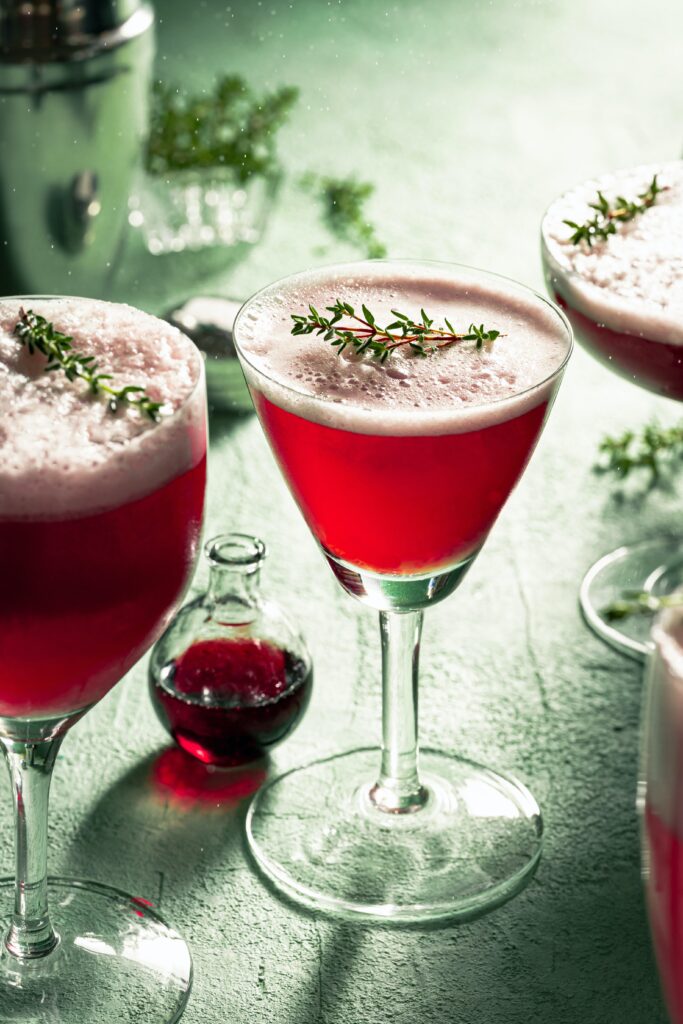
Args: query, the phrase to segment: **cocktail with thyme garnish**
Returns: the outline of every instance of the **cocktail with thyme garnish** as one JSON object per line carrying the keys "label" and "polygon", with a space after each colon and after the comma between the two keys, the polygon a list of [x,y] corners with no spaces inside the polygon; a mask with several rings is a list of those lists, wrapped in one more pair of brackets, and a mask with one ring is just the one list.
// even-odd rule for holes
{"label": "cocktail with thyme garnish", "polygon": [[424,608],[452,593],[472,563],[533,450],[558,387],[571,345],[570,327],[556,308],[527,289],[491,274],[439,264],[388,261],[359,263],[299,274],[266,288],[243,307],[235,327],[236,343],[261,423],[288,485],[339,582],[346,591],[380,613],[383,662],[383,749],[356,750],[321,760],[273,780],[256,797],[248,814],[248,842],[262,870],[287,894],[309,905],[346,915],[403,921],[435,920],[476,914],[510,897],[531,876],[542,848],[539,808],[525,787],[508,777],[442,751],[422,751],[418,768],[417,717],[418,650]]}
{"label": "cocktail with thyme garnish", "polygon": [[145,903],[98,884],[52,880],[48,890],[56,924],[49,917],[46,871],[48,789],[55,757],[66,731],[119,681],[161,631],[185,589],[195,561],[201,525],[205,477],[206,429],[202,360],[193,345],[175,329],[129,307],[81,299],[31,297],[0,300],[0,566],[0,741],[7,760],[14,793],[17,835],[17,880],[0,885],[0,919],[8,929],[0,962],[0,1015],[12,1021],[100,1021],[104,998],[109,1019],[128,1020],[142,1001],[155,1021],[175,1020],[188,995],[192,965],[186,945]]}
{"label": "cocktail with thyme garnish", "polygon": [[[549,291],[567,311],[581,343],[602,363],[637,385],[674,400],[683,401],[683,161],[636,167],[585,182],[558,198],[547,210],[542,223],[542,256]],[[600,559],[587,573],[580,592],[581,606],[588,623],[604,640],[631,656],[642,658],[648,648],[648,624],[643,617],[617,617],[615,610],[635,593],[660,595],[680,584],[683,576],[679,542],[652,537],[641,543],[624,545]],[[626,437],[607,444],[606,456],[617,470],[619,454],[630,454],[632,438]],[[661,431],[645,435],[645,446],[652,456],[676,438]]]}

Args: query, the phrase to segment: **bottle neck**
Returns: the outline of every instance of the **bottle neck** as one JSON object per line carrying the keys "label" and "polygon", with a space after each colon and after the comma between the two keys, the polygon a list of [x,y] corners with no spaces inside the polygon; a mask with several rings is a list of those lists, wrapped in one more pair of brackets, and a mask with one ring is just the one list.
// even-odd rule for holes
{"label": "bottle neck", "polygon": [[260,601],[260,567],[229,567],[215,565],[211,567],[208,591],[208,600],[216,617],[230,621],[249,621],[254,615]]}

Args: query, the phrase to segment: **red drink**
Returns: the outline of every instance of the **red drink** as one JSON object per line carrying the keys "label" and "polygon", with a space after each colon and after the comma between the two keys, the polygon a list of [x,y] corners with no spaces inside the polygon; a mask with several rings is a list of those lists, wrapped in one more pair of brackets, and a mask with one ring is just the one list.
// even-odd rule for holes
{"label": "red drink", "polygon": [[201,524],[205,476],[204,400],[200,366],[190,342],[159,321],[123,307],[77,300],[35,300],[34,309],[74,336],[74,348],[93,353],[105,367],[109,359],[125,383],[140,383],[168,404],[168,412],[157,425],[130,408],[111,414],[102,399],[89,397],[83,383],[67,381],[61,373],[44,374],[45,359],[39,354],[29,355],[12,335],[19,302],[0,301],[0,368],[10,370],[0,381],[5,407],[17,407],[1,427],[7,432],[8,457],[0,474],[0,717],[52,717],[84,708],[101,698],[144,653],[181,597],[195,562]]}
{"label": "red drink", "polygon": [[[260,417],[276,457],[311,530],[327,553],[356,567],[387,574],[427,573],[461,562],[479,548],[527,463],[548,410],[547,400],[508,421],[468,432],[430,436],[412,436],[359,434],[316,423],[280,408],[257,392],[254,396]],[[415,496],[419,494],[419,515],[426,528],[411,529],[415,515]],[[368,530],[368,523],[382,524],[380,529]]]}
{"label": "red drink", "polygon": [[644,732],[645,750],[646,801],[642,825],[642,831],[647,904],[652,936],[667,1004],[674,1024],[683,1024],[683,609],[673,607],[660,617],[651,634],[656,648],[650,664],[647,710]]}
{"label": "red drink", "polygon": [[[366,270],[362,283],[331,270],[297,276],[287,285],[268,288],[239,325],[238,336],[257,411],[281,468],[310,528],[325,551],[340,562],[380,575],[424,575],[447,569],[474,556],[522,472],[538,438],[559,381],[558,371],[567,353],[566,336],[555,312],[513,290],[508,281],[482,288],[462,272],[444,270],[439,278],[431,267],[407,273],[405,279],[389,277],[387,267],[379,264]],[[473,320],[501,331],[503,336],[480,351],[471,343],[461,343],[422,359],[406,346],[384,363],[338,351],[321,337],[291,337],[289,314],[305,310],[310,302],[322,310],[338,297],[359,307],[363,301],[390,323],[392,306],[419,318],[422,305],[431,317],[468,327]]]}
{"label": "red drink", "polygon": [[163,667],[158,679],[150,681],[153,700],[160,720],[183,750],[207,764],[226,766],[240,765],[260,758],[281,741],[294,729],[307,707],[312,686],[312,669],[302,659],[265,641],[250,639],[215,639],[196,642],[174,661]]}
{"label": "red drink", "polygon": [[645,812],[644,824],[645,838],[649,854],[648,877],[646,894],[651,930],[665,996],[673,1024],[683,1024],[683,842],[677,833],[667,826],[648,805]]}
{"label": "red drink", "polygon": [[85,707],[100,699],[135,664],[164,626],[167,614],[181,597],[194,563],[200,534],[206,465],[204,459],[195,467],[141,499],[89,516],[56,520],[0,519],[0,563],[3,567],[3,585],[0,592],[0,716],[12,717],[50,715]]}
{"label": "red drink", "polygon": [[[635,168],[584,183],[562,196],[549,207],[542,224],[542,247],[545,272],[549,290],[570,315],[580,341],[602,363],[633,382],[659,394],[683,401],[683,162],[679,162]],[[572,228],[564,220],[582,224],[596,214],[589,204],[595,201],[599,189],[612,204],[620,194],[631,201],[646,190],[655,173],[664,190],[649,209],[627,222],[619,223],[614,234],[589,246],[585,242],[571,243]]]}

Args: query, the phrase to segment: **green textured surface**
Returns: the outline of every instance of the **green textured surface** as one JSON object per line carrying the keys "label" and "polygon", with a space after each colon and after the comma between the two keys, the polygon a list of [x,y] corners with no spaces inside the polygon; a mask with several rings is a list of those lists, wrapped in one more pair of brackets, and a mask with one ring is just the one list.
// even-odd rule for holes
{"label": "green textured surface", "polygon": [[[144,662],[78,725],[64,746],[53,784],[50,867],[56,873],[83,874],[155,900],[192,944],[197,976],[186,1024],[313,1024],[432,1024],[612,1024],[656,1024],[665,1020],[644,917],[634,805],[641,669],[602,646],[581,624],[575,598],[583,571],[596,556],[623,540],[680,524],[680,492],[621,496],[590,470],[600,436],[657,415],[671,423],[680,410],[611,375],[578,349],[536,456],[459,593],[427,615],[422,660],[422,735],[425,743],[459,751],[521,775],[542,804],[548,835],[538,876],[519,898],[480,921],[433,931],[353,927],[292,909],[266,890],[243,857],[242,808],[180,807],[153,789],[149,768],[166,741],[147,699]],[[449,258],[487,267],[542,287],[537,232],[542,209],[560,190],[595,172],[679,155],[683,124],[680,53],[683,13],[679,0],[585,0],[330,2],[159,3],[159,66],[162,76],[200,86],[216,70],[237,70],[259,84],[299,83],[302,100],[283,136],[282,154],[291,173],[263,243],[216,282],[203,280],[186,260],[144,257],[132,246],[120,294],[152,309],[202,289],[240,297],[291,270],[353,254],[329,242],[311,201],[296,188],[296,175],[309,168],[368,177],[379,185],[370,210],[393,256]],[[276,768],[377,738],[379,722],[379,650],[374,619],[335,585],[280,479],[254,418],[213,420],[207,534],[234,527],[258,533],[271,547],[267,581],[308,635],[316,664],[316,691],[304,725],[273,759]],[[9,798],[0,807],[1,867],[12,868]]]}

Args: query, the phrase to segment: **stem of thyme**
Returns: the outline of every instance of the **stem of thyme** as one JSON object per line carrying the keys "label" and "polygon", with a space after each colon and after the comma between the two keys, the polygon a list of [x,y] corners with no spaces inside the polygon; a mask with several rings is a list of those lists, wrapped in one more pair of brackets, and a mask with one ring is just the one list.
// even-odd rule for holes
{"label": "stem of thyme", "polygon": [[[314,306],[309,305],[309,315],[292,315],[292,335],[299,335],[316,333],[337,348],[340,355],[348,345],[353,346],[359,355],[367,352],[381,362],[385,362],[395,349],[406,345],[419,356],[429,356],[458,342],[475,341],[477,350],[501,336],[501,331],[487,329],[482,325],[470,324],[467,331],[457,332],[446,318],[444,327],[435,325],[422,308],[420,322],[416,322],[405,314],[392,308],[391,313],[397,319],[386,327],[378,326],[375,317],[366,305],[362,305],[362,316],[357,315],[354,308],[347,302],[337,299],[333,305],[326,307],[331,316],[327,317],[319,313]],[[349,317],[352,323],[341,323],[343,316]]]}
{"label": "stem of thyme", "polygon": [[596,466],[597,472],[610,473],[624,479],[637,469],[649,471],[653,480],[660,478],[664,470],[673,468],[683,457],[683,424],[665,428],[653,422],[645,426],[639,434],[632,430],[628,430],[618,437],[605,436],[600,443],[599,450],[604,459]]}
{"label": "stem of thyme", "polygon": [[678,592],[668,595],[657,596],[647,591],[625,591],[623,597],[614,601],[603,609],[603,614],[608,621],[612,622],[617,621],[637,615],[654,615],[665,608],[683,606],[683,593]]}
{"label": "stem of thyme", "polygon": [[14,332],[22,344],[26,346],[31,355],[38,351],[47,358],[46,372],[62,371],[69,381],[82,380],[88,385],[91,394],[108,396],[107,404],[110,412],[116,413],[122,404],[137,408],[139,412],[155,422],[159,420],[162,403],[153,401],[142,386],[128,385],[117,390],[107,383],[113,379],[111,374],[101,373],[94,357],[74,350],[71,337],[56,330],[53,324],[31,310],[26,311],[22,308]]}
{"label": "stem of thyme", "polygon": [[368,181],[360,181],[353,177],[340,178],[309,173],[302,178],[303,186],[318,193],[322,202],[324,219],[331,233],[341,240],[349,243],[364,251],[366,257],[372,259],[385,257],[387,253],[386,246],[379,240],[375,226],[368,220],[365,208],[366,201],[371,197],[376,187]]}
{"label": "stem of thyme", "polygon": [[622,196],[616,196],[615,205],[611,206],[602,191],[598,190],[596,201],[588,204],[596,213],[582,224],[566,219],[562,222],[574,230],[570,238],[571,243],[578,244],[585,241],[590,249],[595,240],[605,240],[611,235],[616,233],[617,224],[630,221],[654,205],[660,193],[667,190],[668,186],[659,186],[657,179],[659,175],[655,174],[646,190],[638,195],[638,200],[630,201]]}
{"label": "stem of thyme", "polygon": [[252,177],[273,175],[280,169],[276,151],[276,134],[285,122],[298,97],[298,90],[293,87],[283,87],[264,95],[255,95],[245,79],[238,75],[224,75],[217,80],[212,90],[194,96],[158,81],[153,90],[150,128],[145,157],[147,171],[157,176],[185,169],[218,168],[230,173],[238,184],[246,184]]}

